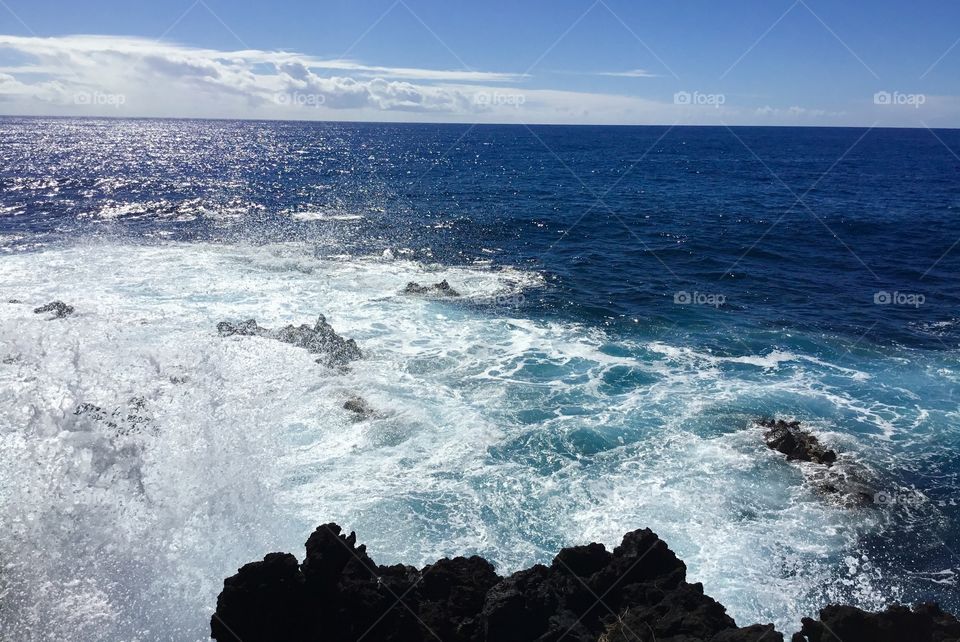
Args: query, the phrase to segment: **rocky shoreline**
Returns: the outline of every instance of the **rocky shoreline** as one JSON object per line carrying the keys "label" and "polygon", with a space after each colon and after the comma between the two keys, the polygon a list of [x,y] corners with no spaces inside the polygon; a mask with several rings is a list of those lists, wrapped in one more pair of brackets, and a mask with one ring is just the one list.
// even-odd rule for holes
{"label": "rocky shoreline", "polygon": [[[336,523],[318,526],[306,543],[306,556],[301,564],[292,553],[274,553],[242,567],[236,575],[226,579],[211,621],[211,637],[221,642],[353,641],[384,642],[561,642],[784,642],[784,635],[768,623],[738,627],[722,605],[703,593],[702,584],[686,582],[686,565],[649,529],[629,532],[612,552],[599,543],[562,549],[549,566],[538,565],[501,578],[490,563],[478,556],[443,559],[419,569],[407,565],[377,566],[352,532],[347,536]],[[805,618],[790,642],[955,642],[960,640],[960,622],[934,604],[921,604],[912,609],[895,605],[881,613],[870,613],[848,606],[826,606],[816,619]]]}

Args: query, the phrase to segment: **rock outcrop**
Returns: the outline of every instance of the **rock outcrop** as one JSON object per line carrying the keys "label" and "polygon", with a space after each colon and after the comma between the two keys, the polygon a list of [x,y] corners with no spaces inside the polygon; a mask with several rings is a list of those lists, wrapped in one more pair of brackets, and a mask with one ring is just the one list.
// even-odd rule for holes
{"label": "rock outcrop", "polygon": [[450,286],[446,279],[440,282],[429,286],[425,286],[415,282],[409,282],[403,290],[403,294],[426,295],[433,295],[447,297],[457,297],[461,296],[459,292]]}
{"label": "rock outcrop", "polygon": [[[562,642],[784,642],[784,636],[767,623],[738,628],[723,606],[703,593],[702,585],[687,583],[685,565],[649,528],[628,533],[612,552],[599,543],[562,549],[549,566],[537,565],[503,578],[481,557],[444,559],[420,569],[405,565],[377,566],[353,533],[346,535],[333,523],[318,527],[306,542],[306,556],[302,563],[289,553],[271,553],[259,562],[247,564],[225,581],[211,620],[212,638],[222,642],[368,641],[373,642]],[[803,618],[801,631],[794,634],[790,642],[960,642],[960,621],[934,604],[921,604],[911,609],[896,605],[874,614],[849,606],[826,606],[817,619]]]}
{"label": "rock outcrop", "polygon": [[257,336],[269,338],[291,344],[304,349],[313,354],[321,355],[317,362],[332,367],[341,367],[363,356],[355,341],[351,339],[345,339],[335,332],[322,314],[313,327],[303,324],[299,326],[288,325],[275,331],[261,326],[253,319],[235,323],[226,321],[218,323],[217,330],[221,336]]}
{"label": "rock outcrop", "polygon": [[41,306],[34,309],[33,312],[37,314],[52,313],[50,320],[64,318],[74,313],[75,310],[73,306],[68,305],[61,301],[57,300]]}
{"label": "rock outcrop", "polygon": [[834,451],[823,446],[813,434],[802,429],[799,421],[771,420],[758,420],[759,425],[767,429],[764,434],[764,438],[768,447],[786,455],[788,460],[795,460],[818,463],[829,466],[836,462],[837,456]]}
{"label": "rock outcrop", "polygon": [[440,639],[446,642],[586,642],[632,640],[671,642],[782,642],[783,637],[768,625],[738,629],[721,604],[703,594],[702,585],[686,582],[686,567],[661,540],[648,529],[629,532],[612,552],[597,544],[562,549],[550,566],[538,565],[501,579],[488,562],[479,557],[444,559],[420,569],[403,565],[377,566],[357,543],[355,534],[345,535],[337,524],[319,526],[306,542],[306,557],[301,565],[291,554],[275,553],[243,567],[226,581],[211,622],[213,639],[248,642],[301,640],[393,642],[415,642]]}
{"label": "rock outcrop", "polygon": [[838,462],[838,456],[835,451],[822,445],[816,436],[802,428],[799,421],[785,421],[781,419],[762,419],[755,422],[765,429],[764,440],[768,447],[785,455],[788,461],[812,463],[817,470],[808,470],[807,478],[817,491],[843,506],[855,507],[873,504],[875,494],[873,477],[867,467],[852,461]]}

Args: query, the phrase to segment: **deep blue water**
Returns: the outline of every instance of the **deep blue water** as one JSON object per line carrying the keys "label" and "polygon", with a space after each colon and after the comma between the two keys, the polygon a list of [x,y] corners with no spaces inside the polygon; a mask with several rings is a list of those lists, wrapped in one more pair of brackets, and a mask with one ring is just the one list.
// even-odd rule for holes
{"label": "deep blue water", "polygon": [[[597,490],[576,507],[515,494],[528,525],[507,524],[496,510],[478,513],[493,533],[516,528],[529,553],[495,534],[474,549],[512,565],[542,559],[576,532],[590,538],[589,506],[633,515],[593,530],[604,535],[647,518],[689,558],[692,572],[741,617],[785,620],[834,598],[872,606],[895,599],[937,598],[955,610],[960,526],[960,455],[960,363],[960,131],[799,128],[489,126],[4,118],[0,125],[0,275],[6,262],[87,245],[104,254],[114,247],[268,247],[295,242],[320,259],[390,255],[425,266],[536,274],[542,281],[506,296],[441,303],[430,314],[563,325],[574,336],[602,336],[597,353],[626,361],[595,373],[589,364],[599,357],[557,357],[553,345],[531,345],[513,365],[494,407],[476,398],[469,405],[509,433],[483,451],[485,466],[519,466],[563,490],[582,478],[556,472],[573,461]],[[644,486],[605,497],[604,479],[619,491],[632,466],[663,456],[666,470],[645,462],[637,474],[659,488],[669,488],[678,466],[696,471],[708,456],[684,446],[689,440],[767,457],[762,443],[739,439],[752,417],[773,414],[800,418],[828,436],[824,439],[872,471],[877,490],[895,499],[862,509],[829,507],[813,493],[796,498],[805,481],[788,469],[769,478],[705,467],[710,486],[740,488],[714,502],[681,509],[684,491],[643,500]],[[701,510],[737,524],[769,518],[769,541],[747,537],[725,568],[709,524],[680,524]],[[388,550],[378,560],[411,551],[427,555],[456,537],[444,498],[394,499],[427,521],[434,547]],[[766,588],[738,575],[753,555],[764,568],[780,568],[775,600],[800,606],[762,605]],[[372,532],[382,515],[353,516],[384,551],[392,535]],[[791,583],[813,564],[828,578]],[[455,370],[448,372],[453,390],[474,390]],[[551,531],[550,520],[570,517],[580,527]],[[799,501],[828,512],[797,518]],[[670,454],[644,449],[651,440],[669,445]],[[6,282],[2,294],[24,298],[16,283]],[[547,394],[535,387],[563,381],[565,389]],[[483,353],[465,352],[489,375]],[[756,480],[755,498],[741,488],[743,479]],[[822,526],[844,542],[813,536]],[[405,373],[416,378],[421,364],[412,358]],[[775,504],[792,492],[782,512]]]}
{"label": "deep blue water", "polygon": [[[792,327],[839,333],[881,344],[896,343],[930,349],[956,349],[959,253],[949,252],[960,237],[960,135],[957,131],[803,128],[478,126],[194,121],[39,120],[3,119],[1,231],[6,251],[107,231],[138,237],[185,239],[336,240],[337,251],[362,252],[409,244],[421,259],[463,264],[478,259],[545,271],[558,285],[530,313],[575,315],[587,321],[615,325],[625,320],[684,327],[722,323],[780,330]],[[719,311],[672,305],[676,291],[724,295],[727,304]],[[878,291],[924,295],[923,307],[874,305]],[[362,220],[296,222],[289,215],[303,211],[362,215]]]}

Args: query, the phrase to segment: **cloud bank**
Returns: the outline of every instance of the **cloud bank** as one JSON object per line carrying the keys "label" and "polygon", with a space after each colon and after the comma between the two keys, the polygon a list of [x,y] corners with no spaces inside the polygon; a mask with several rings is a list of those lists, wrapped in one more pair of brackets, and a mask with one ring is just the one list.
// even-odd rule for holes
{"label": "cloud bank", "polygon": [[[598,75],[625,79],[624,94],[545,88],[541,79],[522,74],[487,71],[430,69],[369,65],[354,60],[326,59],[294,52],[249,49],[221,51],[135,37],[84,35],[52,37],[0,36],[0,113],[14,115],[73,115],[456,122],[644,124],[748,124],[869,125],[874,105],[868,104],[854,116],[844,111],[737,103],[734,96],[723,96],[723,100],[678,102],[672,90],[661,96],[637,96],[634,92],[651,90],[628,79],[658,77],[642,69],[602,73]],[[929,99],[923,107],[939,111],[927,117],[934,122],[959,111],[956,99]],[[916,111],[888,108],[877,111],[880,117],[916,118]],[[699,92],[679,92],[696,98]]]}

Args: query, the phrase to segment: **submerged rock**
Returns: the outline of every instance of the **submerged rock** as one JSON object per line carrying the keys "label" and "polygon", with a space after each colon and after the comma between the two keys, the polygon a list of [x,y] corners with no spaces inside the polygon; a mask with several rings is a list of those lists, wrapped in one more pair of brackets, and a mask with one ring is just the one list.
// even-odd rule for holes
{"label": "submerged rock", "polygon": [[145,397],[133,397],[124,404],[109,412],[100,406],[85,402],[78,405],[75,409],[73,414],[78,417],[86,417],[103,424],[115,431],[119,435],[125,435],[142,432],[146,427],[151,427],[153,419],[147,409],[147,403]]}
{"label": "submerged rock", "polygon": [[877,502],[875,498],[878,494],[874,486],[864,480],[868,478],[864,472],[855,469],[851,471],[845,471],[841,474],[834,475],[816,484],[816,490],[825,495],[835,497],[839,504],[846,507],[876,506]]}
{"label": "submerged rock", "polygon": [[885,611],[874,613],[866,612],[851,606],[828,606],[821,610],[819,621],[804,617],[801,631],[793,636],[792,642],[834,642],[838,640],[845,642],[955,642],[960,639],[960,621],[952,615],[944,613],[937,604],[923,603],[911,609],[898,605],[889,606]]}
{"label": "submerged rock", "polygon": [[74,313],[74,307],[68,305],[61,301],[57,300],[36,308],[32,311],[37,314],[52,312],[53,314],[50,319],[55,319],[64,318]]}
{"label": "submerged rock", "polygon": [[459,292],[451,287],[447,281],[445,280],[429,286],[425,286],[415,282],[409,282],[403,290],[403,294],[428,295],[432,294],[435,295],[449,297],[457,297],[461,296]]}
{"label": "submerged rock", "polygon": [[221,336],[259,336],[277,340],[305,349],[310,353],[323,355],[316,361],[330,367],[343,366],[354,360],[361,358],[362,354],[355,341],[351,339],[345,339],[335,332],[323,315],[319,315],[317,323],[312,327],[305,324],[298,326],[288,325],[276,331],[260,326],[252,319],[235,323],[226,321],[218,323],[217,330]]}
{"label": "submerged rock", "polygon": [[767,429],[764,434],[764,438],[768,447],[786,455],[788,460],[796,460],[816,463],[831,466],[837,459],[836,452],[820,444],[816,436],[809,432],[802,429],[799,421],[769,420],[758,420],[758,424]]}
{"label": "submerged rock", "polygon": [[768,625],[738,629],[721,604],[704,595],[701,584],[687,584],[685,564],[648,528],[628,533],[611,553],[601,543],[563,549],[549,566],[538,565],[501,579],[487,561],[479,557],[444,559],[420,569],[404,565],[378,566],[356,542],[356,534],[345,535],[336,523],[318,527],[306,543],[306,559],[298,566],[293,555],[275,553],[244,567],[225,581],[211,624],[213,639],[254,641],[323,639],[332,642],[362,639],[372,642],[415,642],[439,639],[449,642],[513,642],[654,640],[720,642],[782,642],[783,638]]}
{"label": "submerged rock", "polygon": [[353,419],[357,421],[367,420],[377,415],[375,411],[366,400],[355,395],[344,403],[343,408],[353,413]]}

